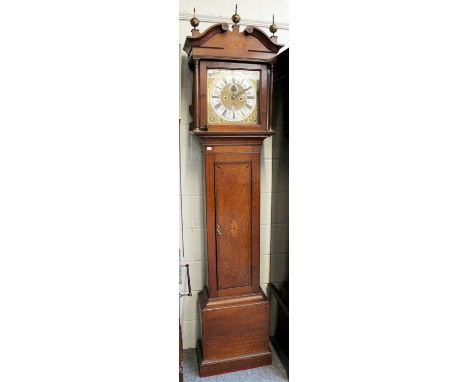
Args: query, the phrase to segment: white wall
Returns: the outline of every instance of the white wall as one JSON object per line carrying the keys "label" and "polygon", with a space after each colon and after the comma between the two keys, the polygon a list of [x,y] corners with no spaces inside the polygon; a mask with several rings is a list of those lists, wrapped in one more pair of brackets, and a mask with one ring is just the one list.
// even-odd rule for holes
{"label": "white wall", "polygon": [[[181,101],[180,144],[182,221],[181,233],[183,248],[182,263],[189,263],[193,296],[180,298],[180,317],[184,348],[192,348],[196,346],[197,332],[197,323],[196,308],[197,294],[206,283],[206,269],[203,165],[200,145],[197,138],[189,134],[189,123],[191,119],[188,109],[192,101],[192,90],[193,76],[188,67],[186,53],[182,52],[180,92]],[[265,291],[269,278],[271,223],[272,175],[272,137],[264,140],[261,157],[261,211],[260,278],[261,286]],[[275,22],[279,28],[277,34],[279,43],[288,45],[288,0],[263,0],[254,2],[238,1],[238,13],[241,17],[241,26],[250,25],[260,26],[269,36],[268,26],[271,22],[271,15],[275,13]],[[195,5],[200,24],[198,28],[202,32],[214,23],[221,22],[230,22],[236,2],[223,0],[201,1],[180,0],[179,17],[179,44],[183,46],[187,35],[191,35],[192,27],[188,21]],[[184,275],[181,290],[186,290],[186,281]]]}

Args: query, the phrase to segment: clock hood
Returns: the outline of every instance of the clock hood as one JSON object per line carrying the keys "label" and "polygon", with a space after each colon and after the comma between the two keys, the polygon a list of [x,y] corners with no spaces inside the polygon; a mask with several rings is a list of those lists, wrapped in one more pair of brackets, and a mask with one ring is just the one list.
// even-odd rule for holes
{"label": "clock hood", "polygon": [[263,63],[273,63],[279,51],[284,45],[277,43],[277,36],[268,37],[261,29],[253,26],[246,26],[241,33],[239,25],[233,25],[231,32],[227,23],[219,23],[210,27],[201,33],[197,30],[192,30],[192,36],[187,36],[184,46],[184,50],[188,55],[190,65],[194,59],[222,60],[231,61],[254,62]]}

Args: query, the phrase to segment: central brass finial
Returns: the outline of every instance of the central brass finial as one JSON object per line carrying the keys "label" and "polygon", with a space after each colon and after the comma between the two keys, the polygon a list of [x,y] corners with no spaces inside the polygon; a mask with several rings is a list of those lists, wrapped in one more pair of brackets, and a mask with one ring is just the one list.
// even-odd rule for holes
{"label": "central brass finial", "polygon": [[239,14],[237,14],[237,3],[235,6],[235,14],[231,17],[233,18],[231,18],[234,23],[234,24],[238,24],[241,19]]}
{"label": "central brass finial", "polygon": [[269,28],[270,31],[273,35],[274,37],[274,35],[277,31],[277,27],[274,20],[274,13],[273,16],[273,21]]}
{"label": "central brass finial", "polygon": [[199,24],[199,20],[195,15],[195,7],[194,10],[194,14],[192,18],[190,19],[190,23],[194,28],[194,30],[198,30],[196,28]]}

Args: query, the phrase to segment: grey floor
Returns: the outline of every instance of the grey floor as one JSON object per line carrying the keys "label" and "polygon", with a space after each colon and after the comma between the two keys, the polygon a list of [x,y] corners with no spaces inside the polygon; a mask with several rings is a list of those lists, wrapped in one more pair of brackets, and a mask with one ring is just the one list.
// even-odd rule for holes
{"label": "grey floor", "polygon": [[272,365],[270,366],[252,369],[248,370],[209,377],[201,378],[199,377],[196,351],[195,349],[184,350],[184,360],[183,364],[184,370],[184,382],[193,382],[197,381],[206,382],[279,382],[288,381],[287,375],[274,349],[272,349]]}

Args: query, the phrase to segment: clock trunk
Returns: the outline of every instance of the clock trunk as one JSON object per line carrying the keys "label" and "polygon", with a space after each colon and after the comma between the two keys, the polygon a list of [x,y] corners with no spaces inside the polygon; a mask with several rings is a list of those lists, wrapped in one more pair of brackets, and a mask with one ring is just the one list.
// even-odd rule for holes
{"label": "clock trunk", "polygon": [[205,167],[206,217],[207,241],[208,275],[209,280],[208,287],[199,293],[199,307],[201,327],[201,336],[198,347],[200,375],[205,376],[271,364],[271,353],[269,349],[269,301],[260,289],[259,280],[260,250],[259,246],[260,224],[260,149],[263,138],[238,138],[202,137]]}

